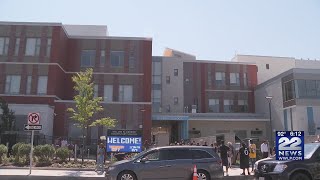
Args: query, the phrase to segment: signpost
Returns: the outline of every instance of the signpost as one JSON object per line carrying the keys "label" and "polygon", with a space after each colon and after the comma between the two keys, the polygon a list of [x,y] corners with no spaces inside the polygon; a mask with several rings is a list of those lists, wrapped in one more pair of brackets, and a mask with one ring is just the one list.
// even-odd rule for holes
{"label": "signpost", "polygon": [[33,156],[33,148],[34,136],[34,132],[35,130],[38,131],[42,129],[42,125],[40,125],[40,114],[38,113],[29,113],[28,116],[28,120],[27,124],[24,125],[24,130],[27,131],[31,131],[31,145],[30,158],[30,162],[29,175],[31,175],[32,166]]}

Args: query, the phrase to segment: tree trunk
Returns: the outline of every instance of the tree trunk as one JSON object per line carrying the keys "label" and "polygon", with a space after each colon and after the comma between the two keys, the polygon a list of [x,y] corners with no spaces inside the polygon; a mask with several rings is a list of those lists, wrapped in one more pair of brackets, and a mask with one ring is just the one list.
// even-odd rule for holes
{"label": "tree trunk", "polygon": [[85,136],[85,129],[83,126],[82,131],[82,144],[80,152],[81,150],[82,165],[84,162],[84,150]]}

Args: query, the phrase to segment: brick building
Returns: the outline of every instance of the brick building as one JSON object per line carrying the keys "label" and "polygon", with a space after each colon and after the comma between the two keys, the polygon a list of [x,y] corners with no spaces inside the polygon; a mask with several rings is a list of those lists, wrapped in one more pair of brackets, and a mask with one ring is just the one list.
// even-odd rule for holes
{"label": "brick building", "polygon": [[257,66],[252,63],[247,63],[237,62],[196,60],[196,57],[185,53],[170,49],[166,49],[163,56],[153,57],[153,91],[152,95],[153,107],[153,112],[152,116],[153,122],[153,130],[152,128],[153,140],[157,143],[163,145],[183,139],[211,136],[233,133],[241,139],[250,138],[258,138],[262,139],[266,137],[266,124],[269,120],[265,113],[258,114],[255,110],[255,104],[254,89],[257,84]]}
{"label": "brick building", "polygon": [[[114,37],[108,35],[106,26],[63,25],[59,23],[32,23],[0,22],[0,96],[8,102],[11,109],[15,111],[17,119],[16,128],[21,131],[26,121],[28,112],[40,112],[43,129],[39,134],[51,137],[80,137],[80,131],[70,119],[66,109],[74,105],[73,97],[75,93],[71,78],[75,73],[88,68],[94,68],[94,84],[95,96],[103,97],[103,106],[106,110],[98,116],[109,116],[118,120],[117,129],[143,129],[143,135],[145,139],[150,139],[151,123],[151,75],[152,53],[152,39],[131,37]],[[97,128],[92,128],[88,135],[88,139],[97,139],[107,129]]]}

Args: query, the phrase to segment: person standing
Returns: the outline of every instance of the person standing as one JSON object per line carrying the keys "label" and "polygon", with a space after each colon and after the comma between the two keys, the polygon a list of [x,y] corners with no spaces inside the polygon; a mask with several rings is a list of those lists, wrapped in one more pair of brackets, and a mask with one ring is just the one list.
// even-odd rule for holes
{"label": "person standing", "polygon": [[228,167],[231,168],[232,164],[232,159],[234,155],[234,152],[233,147],[231,142],[228,142],[228,146],[230,150],[228,152]]}
{"label": "person standing", "polygon": [[104,162],[106,150],[105,152],[104,144],[102,143],[101,143],[98,150],[97,155],[97,164],[96,171],[100,171],[103,172],[104,170]]}
{"label": "person standing", "polygon": [[256,144],[253,144],[255,143],[251,141],[253,140],[251,140],[249,148],[250,152],[249,155],[250,161],[252,168],[252,173],[254,170],[254,164],[256,161]]}
{"label": "person standing", "polygon": [[269,148],[267,142],[266,143],[265,139],[261,145],[262,158],[267,158],[269,154]]}
{"label": "person standing", "polygon": [[245,175],[245,171],[247,168],[248,175],[250,175],[249,168],[249,150],[244,142],[243,144],[242,142],[242,146],[239,150],[240,156],[240,167],[243,171],[244,172],[240,175]]}
{"label": "person standing", "polygon": [[221,141],[221,145],[219,149],[220,153],[220,155],[222,162],[222,166],[225,166],[226,168],[226,176],[228,176],[228,151],[230,151],[230,148],[224,144],[224,141]]}

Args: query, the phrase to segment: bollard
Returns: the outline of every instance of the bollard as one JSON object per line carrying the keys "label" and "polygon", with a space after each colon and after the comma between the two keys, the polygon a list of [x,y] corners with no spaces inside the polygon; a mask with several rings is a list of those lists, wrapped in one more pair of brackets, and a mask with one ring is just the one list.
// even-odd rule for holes
{"label": "bollard", "polygon": [[74,149],[74,160],[76,163],[77,159],[77,144],[75,144]]}
{"label": "bollard", "polygon": [[90,149],[88,149],[88,161],[89,161]]}

